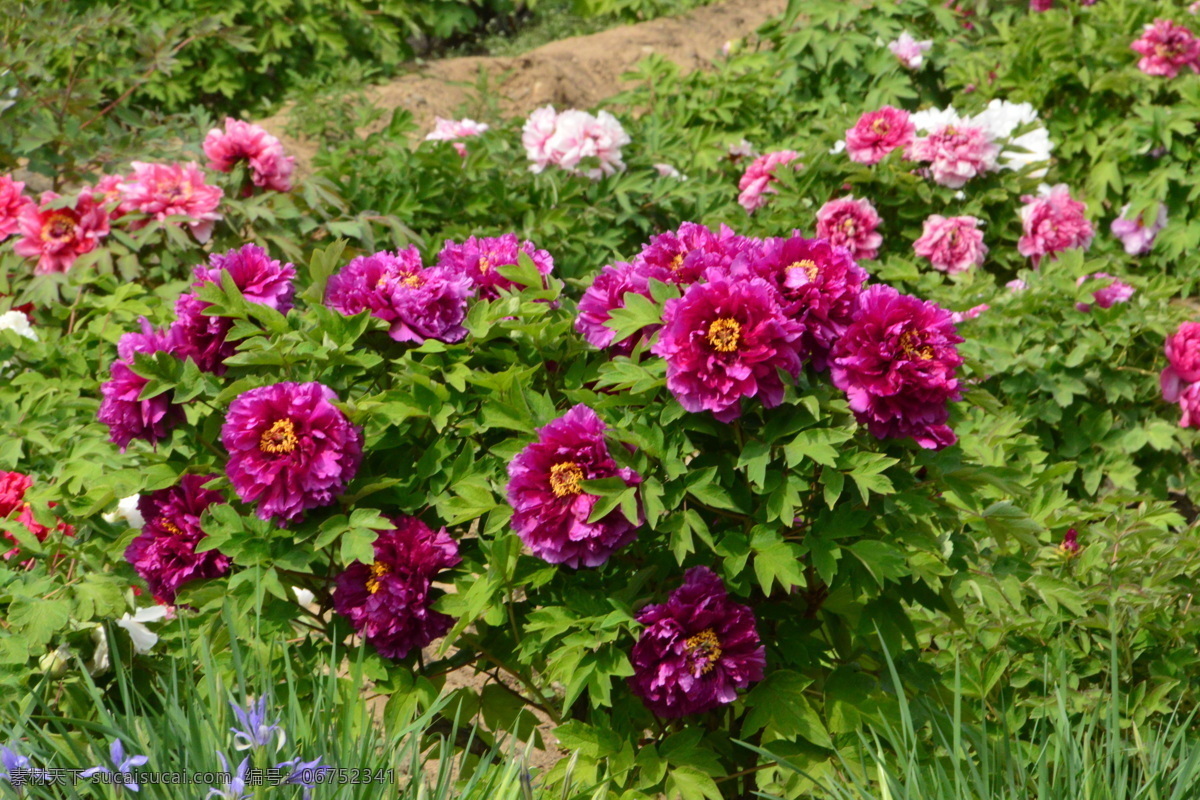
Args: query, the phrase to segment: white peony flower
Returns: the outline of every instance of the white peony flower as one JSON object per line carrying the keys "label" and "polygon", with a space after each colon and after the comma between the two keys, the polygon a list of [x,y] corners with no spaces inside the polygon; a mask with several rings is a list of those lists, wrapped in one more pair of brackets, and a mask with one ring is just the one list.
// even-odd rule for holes
{"label": "white peony flower", "polygon": [[20,311],[16,310],[11,310],[0,315],[0,330],[12,330],[21,336],[34,341],[40,340],[30,324],[28,317]]}
{"label": "white peony flower", "polygon": [[101,514],[103,520],[113,525],[119,520],[124,520],[129,527],[139,529],[144,526],[144,520],[138,508],[139,495],[135,494],[121,499],[118,503],[116,510]]}
{"label": "white peony flower", "polygon": [[158,635],[148,629],[144,623],[160,621],[166,616],[169,610],[165,605],[154,605],[137,610],[132,617],[127,613],[114,623],[128,632],[134,645],[135,652],[141,654],[147,653],[158,641]]}

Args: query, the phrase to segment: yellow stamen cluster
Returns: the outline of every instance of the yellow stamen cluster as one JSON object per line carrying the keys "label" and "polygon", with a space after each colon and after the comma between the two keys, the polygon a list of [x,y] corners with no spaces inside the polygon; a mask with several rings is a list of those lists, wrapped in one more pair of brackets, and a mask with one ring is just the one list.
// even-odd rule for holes
{"label": "yellow stamen cluster", "polygon": [[184,532],[166,517],[159,517],[157,521],[158,526],[173,535],[178,536],[182,536]]}
{"label": "yellow stamen cluster", "polygon": [[689,654],[698,652],[706,662],[702,668],[701,673],[706,674],[714,668],[716,663],[722,657],[722,651],[719,640],[714,631],[710,627],[685,641],[685,647]]}
{"label": "yellow stamen cluster", "polygon": [[813,260],[807,259],[802,259],[787,266],[786,270],[800,269],[804,271],[810,281],[815,280],[819,271],[818,265]]}
{"label": "yellow stamen cluster", "polygon": [[76,227],[75,221],[68,214],[58,213],[49,216],[42,228],[40,238],[45,242],[60,242],[69,240],[72,236]]}
{"label": "yellow stamen cluster", "polygon": [[678,271],[682,266],[685,256],[684,252],[680,252],[673,257],[669,265],[670,271]]}
{"label": "yellow stamen cluster", "polygon": [[740,342],[741,326],[736,320],[726,317],[715,319],[710,325],[706,339],[715,351],[727,353],[736,351]]}
{"label": "yellow stamen cluster", "polygon": [[487,256],[482,256],[479,261],[479,269],[482,274],[486,274],[491,268],[491,264]]}
{"label": "yellow stamen cluster", "polygon": [[934,356],[934,352],[931,346],[922,344],[920,334],[913,330],[909,330],[900,335],[900,345],[905,354],[912,358],[916,358],[920,360],[931,360]]}
{"label": "yellow stamen cluster", "polygon": [[292,452],[296,447],[298,442],[293,421],[285,418],[274,422],[270,428],[261,435],[259,448],[262,452],[272,454],[284,454]]}
{"label": "yellow stamen cluster", "polygon": [[551,467],[550,474],[550,485],[556,497],[565,497],[580,494],[582,490],[581,482],[584,478],[584,473],[580,466],[574,462],[561,462]]}
{"label": "yellow stamen cluster", "polygon": [[383,562],[375,561],[370,568],[370,572],[372,577],[368,579],[365,585],[370,594],[374,594],[378,592],[381,586],[380,579],[391,571],[389,566]]}

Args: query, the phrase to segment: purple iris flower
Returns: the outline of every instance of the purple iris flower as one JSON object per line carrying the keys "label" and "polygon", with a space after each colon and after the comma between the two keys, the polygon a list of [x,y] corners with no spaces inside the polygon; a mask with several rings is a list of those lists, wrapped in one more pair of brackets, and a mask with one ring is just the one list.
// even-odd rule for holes
{"label": "purple iris flower", "polygon": [[266,719],[267,711],[266,707],[267,699],[264,695],[247,709],[243,709],[231,702],[231,707],[242,728],[233,727],[229,730],[235,734],[235,749],[240,751],[269,744],[273,736],[277,734],[276,752],[286,743],[286,735],[282,728],[276,724],[267,724]]}
{"label": "purple iris flower", "polygon": [[328,765],[320,765],[321,758],[306,762],[298,757],[275,765],[275,769],[290,768],[290,772],[281,783],[302,786],[302,800],[311,800],[312,791],[316,784],[322,782],[321,777],[325,772],[333,768]]}
{"label": "purple iris flower", "polygon": [[[205,799],[215,797],[221,800],[246,800],[253,795],[247,793],[246,773],[250,762],[250,758],[246,758],[239,764],[236,774],[232,775],[231,779],[224,789],[211,788]],[[217,756],[221,763],[221,772],[230,773],[228,762],[223,753],[217,750]]]}
{"label": "purple iris flower", "polygon": [[148,761],[148,757],[144,755],[136,755],[126,756],[122,742],[119,738],[113,740],[110,746],[110,759],[116,770],[100,765],[90,768],[78,773],[82,779],[101,773],[128,775],[130,777],[117,784],[118,787],[124,787],[134,792],[140,791],[140,786],[133,779],[132,767],[139,767],[145,765]]}
{"label": "purple iris flower", "polygon": [[6,781],[12,785],[19,795],[24,784],[31,783],[44,783],[46,779],[45,771],[31,766],[30,759],[26,756],[21,755],[5,746],[0,746],[0,781]]}

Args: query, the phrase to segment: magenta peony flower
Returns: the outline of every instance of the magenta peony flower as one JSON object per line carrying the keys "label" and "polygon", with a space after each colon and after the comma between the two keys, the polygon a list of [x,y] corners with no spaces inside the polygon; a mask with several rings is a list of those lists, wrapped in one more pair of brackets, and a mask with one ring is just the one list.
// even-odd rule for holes
{"label": "magenta peony flower", "polygon": [[1200,383],[1189,383],[1181,390],[1176,401],[1180,407],[1182,413],[1180,422],[1180,426],[1185,428],[1200,427]]}
{"label": "magenta peony flower", "polygon": [[[208,267],[195,266],[193,289],[209,284],[222,285],[222,272],[227,271],[247,301],[266,305],[285,314],[293,307],[295,265],[271,259],[265,250],[253,244],[248,244],[238,249],[210,256]],[[237,352],[236,342],[227,341],[227,336],[234,323],[231,318],[204,315],[203,311],[211,306],[193,293],[184,293],[176,301],[176,319],[170,330],[173,346],[181,358],[194,360],[200,369],[220,375],[225,373],[224,361]]]}
{"label": "magenta peony flower", "polygon": [[[773,185],[779,181],[775,176],[776,169],[783,165],[791,164],[800,156],[796,151],[785,150],[768,153],[753,161],[739,181],[738,187],[740,191],[738,203],[750,214],[768,201],[765,195],[777,193],[777,188]],[[791,169],[802,169],[803,164],[795,163]]]}
{"label": "magenta peony flower", "polygon": [[362,434],[331,401],[338,399],[333,391],[320,383],[283,382],[254,389],[241,394],[230,406],[221,433],[222,442],[230,456],[225,470],[242,502],[257,503],[256,514],[263,519],[276,519],[281,527],[287,522],[301,518],[305,510],[329,505],[341,494],[357,472],[362,456]]}
{"label": "magenta peony flower", "polygon": [[632,264],[622,262],[604,267],[579,301],[579,314],[574,327],[590,344],[599,349],[611,348],[612,352],[619,355],[629,355],[641,338],[651,336],[658,326],[649,326],[627,337],[620,342],[613,343],[615,332],[606,326],[614,309],[624,308],[624,294],[631,292],[650,298],[651,294],[648,287],[648,278]]}
{"label": "magenta peony flower", "polygon": [[[1103,309],[1107,309],[1118,303],[1125,303],[1135,292],[1133,287],[1117,279],[1108,273],[1100,272],[1092,275],[1079,276],[1075,285],[1080,286],[1089,280],[1111,279],[1107,284],[1093,292],[1093,296],[1097,305]],[[1075,305],[1078,310],[1085,313],[1091,311],[1091,305],[1082,302]]]}
{"label": "magenta peony flower", "polygon": [[[52,529],[36,521],[30,503],[24,500],[25,493],[33,484],[33,479],[23,473],[0,471],[0,520],[15,521],[21,524],[40,542],[45,542]],[[20,547],[15,536],[7,531],[2,531],[0,537],[15,546],[0,555],[6,561],[16,557],[20,552]],[[59,520],[53,529],[64,536],[75,536],[75,528]],[[22,562],[23,567],[32,566],[33,560]],[[55,507],[56,503],[50,502],[49,507]]]}
{"label": "magenta peony flower", "polygon": [[110,441],[118,445],[123,453],[132,439],[143,439],[153,444],[166,437],[168,431],[184,419],[182,408],[171,403],[171,392],[165,392],[145,400],[138,400],[149,380],[136,374],[132,368],[135,354],[165,352],[178,356],[167,333],[153,328],[143,316],[140,320],[142,329],[141,333],[132,332],[124,334],[118,342],[118,358],[110,366],[110,379],[101,385],[102,400],[98,412],[98,419],[110,428]]}
{"label": "magenta peony flower", "polygon": [[882,221],[870,200],[856,199],[851,195],[842,198],[825,203],[817,213],[816,232],[818,237],[826,239],[833,245],[846,248],[856,260],[875,259],[883,238],[876,230]]}
{"label": "magenta peony flower", "polygon": [[512,526],[534,555],[552,564],[563,564],[572,568],[601,566],[617,550],[633,541],[643,520],[636,525],[628,521],[620,509],[615,509],[597,522],[589,523],[588,519],[599,497],[582,491],[581,481],[618,476],[630,487],[640,483],[641,477],[631,469],[619,467],[611,455],[604,437],[606,425],[591,408],[581,404],[537,431],[539,440],[526,446],[508,465],[507,499],[513,509]]}
{"label": "magenta peony flower", "polygon": [[452,618],[431,608],[433,597],[432,581],[443,571],[460,563],[457,545],[444,528],[435,532],[418,518],[392,517],[394,529],[380,532],[374,544],[375,559],[372,564],[352,563],[337,578],[333,601],[335,611],[349,619],[358,633],[384,657],[403,660],[412,650],[418,651],[449,631],[453,623]]}
{"label": "magenta peony flower", "polygon": [[1077,554],[1081,548],[1078,539],[1078,530],[1072,527],[1067,530],[1060,545],[1061,550],[1069,556],[1073,556]]}
{"label": "magenta peony flower", "polygon": [[22,182],[14,181],[10,175],[0,175],[0,243],[19,229],[20,217],[22,212],[26,206],[32,205],[33,201],[22,193],[26,185]]}
{"label": "magenta peony flower", "polygon": [[51,203],[60,198],[55,192],[45,192],[41,195],[40,204],[26,203],[19,212],[18,226],[22,237],[14,244],[14,252],[24,257],[37,258],[36,273],[66,272],[80,255],[93,251],[109,232],[109,219],[103,208],[97,204],[91,192],[83,191],[72,206],[50,208]]}
{"label": "magenta peony flower", "polygon": [[242,162],[248,163],[253,184],[258,187],[283,192],[290,191],[295,164],[295,157],[287,156],[280,141],[259,126],[226,116],[223,131],[215,128],[209,131],[203,143],[203,150],[209,161],[207,168],[224,173],[231,172],[236,164]]}
{"label": "magenta peony flower", "polygon": [[804,326],[785,315],[773,286],[761,278],[713,273],[707,283],[692,285],[682,297],[666,301],[663,317],[664,326],[651,352],[667,360],[667,386],[683,407],[692,412],[711,411],[718,420],[728,423],[741,415],[740,402],[743,397],[760,397],[765,408],[780,405],[785,391],[777,370],[782,369],[796,378],[801,368],[800,347]]}
{"label": "magenta peony flower", "polygon": [[437,258],[437,265],[453,273],[468,276],[482,298],[493,299],[500,297],[500,289],[515,290],[518,286],[494,270],[498,267],[514,266],[518,264],[518,253],[522,251],[526,253],[543,276],[551,275],[554,267],[554,260],[547,251],[538,249],[533,242],[526,240],[519,241],[514,232],[497,237],[487,238],[470,237],[460,245],[448,239]]}
{"label": "magenta peony flower", "polygon": [[325,298],[326,305],[346,315],[353,315],[368,309],[374,316],[390,323],[389,335],[396,341],[422,343],[428,338],[454,343],[466,336],[466,330],[461,324],[466,316],[468,301],[474,290],[469,276],[442,267],[424,268],[417,248],[411,247],[393,254],[386,251],[356,258],[328,280]]}
{"label": "magenta peony flower", "polygon": [[218,475],[183,475],[178,484],[170,488],[142,495],[138,501],[138,509],[145,521],[140,534],[132,540],[125,552],[125,558],[148,584],[152,594],[160,603],[173,604],[179,587],[191,581],[222,576],[229,573],[230,559],[215,549],[197,553],[196,546],[206,536],[200,525],[201,514],[212,504],[226,502],[220,492],[202,487]]}
{"label": "magenta peony flower", "polygon": [[1053,0],[1030,0],[1029,5],[1030,10],[1036,12],[1044,12],[1050,10],[1053,6]]}
{"label": "magenta peony flower", "polygon": [[602,111],[597,115],[574,109],[556,113],[552,105],[533,111],[523,129],[522,141],[534,173],[541,173],[548,165],[553,164],[567,171],[597,180],[603,176],[624,170],[620,148],[632,141],[617,119],[607,111]]}
{"label": "magenta peony flower", "polygon": [[912,437],[922,448],[939,449],[954,443],[958,439],[946,424],[949,414],[947,403],[961,399],[956,371],[963,362],[955,346],[964,340],[958,336],[948,311],[884,285],[873,285],[860,295],[857,317],[833,348],[830,373],[835,385],[845,392],[857,420],[879,439]]}
{"label": "magenta peony flower", "polygon": [[884,106],[882,109],[864,114],[853,128],[847,130],[845,140],[846,149],[851,160],[866,164],[876,164],[893,150],[910,145],[915,137],[915,128],[907,112],[890,106]]}
{"label": "magenta peony flower", "polygon": [[914,242],[914,250],[917,255],[927,258],[935,269],[952,274],[963,272],[982,265],[988,250],[983,241],[983,232],[978,228],[982,221],[971,216],[945,217],[935,214],[927,218],[924,223],[923,235]]}
{"label": "magenta peony flower", "polygon": [[1138,61],[1138,68],[1148,75],[1174,78],[1185,66],[1195,73],[1200,71],[1200,42],[1187,27],[1160,18],[1145,26],[1143,35],[1129,46],[1143,57]]}
{"label": "magenta peony flower", "polygon": [[868,277],[867,273],[855,263],[847,249],[831,245],[824,239],[805,239],[797,230],[788,238],[771,238],[739,257],[738,265],[744,264],[750,273],[764,280],[775,287],[784,314],[801,325],[803,330],[796,351],[813,362],[814,369],[823,370],[827,367],[827,356],[836,338],[841,335],[853,320],[859,294]]}
{"label": "magenta peony flower", "polygon": [[689,285],[701,279],[710,269],[727,270],[737,256],[754,246],[755,241],[736,234],[724,224],[717,233],[698,223],[683,222],[677,231],[669,231],[653,236],[633,261],[634,268],[648,280],[653,279],[678,285]]}
{"label": "magenta peony flower", "polygon": [[982,128],[952,124],[935,129],[928,136],[916,139],[906,148],[905,157],[910,160],[932,164],[931,173],[935,183],[952,188],[961,188],[972,178],[989,171],[997,171],[1001,149]]}
{"label": "magenta peony flower", "polygon": [[888,49],[894,54],[904,67],[910,70],[919,68],[923,64],[925,52],[932,48],[932,40],[917,41],[907,31],[903,31],[898,38],[887,45]]}
{"label": "magenta peony flower", "polygon": [[[206,243],[210,237],[215,223],[222,216],[215,212],[223,196],[223,189],[205,184],[205,176],[196,163],[180,164],[153,164],[134,161],[132,165],[135,171],[120,187],[123,198],[122,205],[130,212],[140,212],[160,221],[170,216],[183,216],[192,220],[187,222],[198,242]],[[130,227],[136,229],[144,226],[147,222],[142,220]]]}
{"label": "magenta peony flower", "polygon": [[1165,226],[1168,219],[1166,205],[1160,202],[1155,220],[1150,226],[1144,225],[1140,215],[1132,219],[1125,217],[1129,210],[1129,204],[1123,206],[1119,217],[1111,223],[1112,233],[1121,239],[1126,253],[1130,255],[1138,255],[1148,253],[1152,248],[1154,241],[1158,234]]}
{"label": "magenta peony flower", "polygon": [[1023,221],[1024,235],[1018,240],[1018,249],[1021,255],[1032,258],[1036,268],[1042,257],[1068,249],[1089,247],[1094,234],[1093,226],[1085,217],[1086,205],[1071,198],[1069,190],[1064,183],[1051,187],[1042,187],[1038,196],[1022,196],[1023,205],[1019,212]]}
{"label": "magenta peony flower", "polygon": [[450,141],[460,157],[465,157],[468,151],[466,145],[456,140],[480,135],[489,129],[489,125],[466,118],[459,120],[450,120],[435,116],[435,129],[425,137],[425,141]]}
{"label": "magenta peony flower", "polygon": [[694,567],[686,573],[683,584],[670,595],[666,603],[646,606],[638,613],[638,621],[645,626],[631,653],[634,674],[629,680],[631,689],[655,715],[666,719],[707,712],[733,702],[739,690],[763,679],[766,663],[765,648],[760,641],[752,609],[730,599],[720,578],[706,567]]}
{"label": "magenta peony flower", "polygon": [[1166,339],[1164,349],[1170,365],[1161,374],[1160,382],[1164,398],[1169,402],[1177,402],[1184,388],[1189,384],[1200,382],[1200,322],[1183,322],[1174,334]]}

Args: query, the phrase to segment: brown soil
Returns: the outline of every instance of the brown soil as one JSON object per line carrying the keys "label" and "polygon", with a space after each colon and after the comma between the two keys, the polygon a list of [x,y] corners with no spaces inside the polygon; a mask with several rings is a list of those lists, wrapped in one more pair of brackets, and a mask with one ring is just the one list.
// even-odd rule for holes
{"label": "brown soil", "polygon": [[[369,101],[382,110],[408,109],[420,130],[431,130],[435,116],[457,117],[472,98],[472,90],[483,71],[500,100],[499,110],[507,116],[523,116],[541,105],[552,104],[560,108],[591,108],[622,89],[620,77],[644,57],[655,53],[679,65],[686,72],[709,65],[727,41],[750,37],[760,25],[783,12],[788,0],[726,0],[674,17],[666,17],[588,35],[559,40],[514,57],[463,57],[432,62],[420,70],[366,90]],[[278,114],[259,123],[283,141],[289,152],[295,154],[302,173],[316,152],[316,144],[286,136],[288,107]]]}

